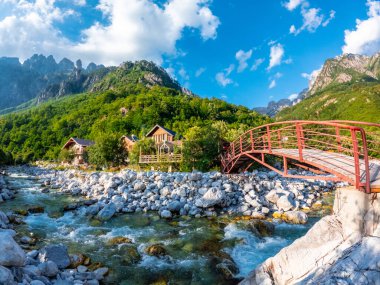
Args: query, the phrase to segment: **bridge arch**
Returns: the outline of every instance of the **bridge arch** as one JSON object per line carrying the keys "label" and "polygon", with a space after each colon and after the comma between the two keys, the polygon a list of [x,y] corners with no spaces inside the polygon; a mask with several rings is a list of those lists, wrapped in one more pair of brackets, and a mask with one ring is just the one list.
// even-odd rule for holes
{"label": "bridge arch", "polygon": [[[232,173],[247,170],[255,162],[275,171],[285,177],[311,179],[331,180],[336,181],[346,181],[365,193],[380,192],[380,124],[354,121],[298,121],[300,120],[271,123],[251,129],[232,142],[223,154],[221,160],[223,172]],[[316,175],[294,175],[288,168],[289,164],[312,171]],[[281,163],[283,167],[277,168],[268,162],[268,156],[277,158]]]}

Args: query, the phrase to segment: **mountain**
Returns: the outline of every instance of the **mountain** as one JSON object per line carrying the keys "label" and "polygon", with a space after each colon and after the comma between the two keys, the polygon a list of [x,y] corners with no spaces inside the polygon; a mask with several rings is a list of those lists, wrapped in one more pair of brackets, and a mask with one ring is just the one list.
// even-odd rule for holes
{"label": "mountain", "polygon": [[[171,129],[180,134],[184,134],[192,127],[196,126],[207,132],[213,124],[217,124],[224,136],[229,132],[235,137],[237,133],[243,132],[254,126],[268,123],[270,119],[242,106],[237,106],[218,99],[209,99],[183,93],[178,86],[173,85],[174,89],[158,85],[150,86],[142,84],[139,79],[133,83],[122,84],[109,80],[108,74],[96,88],[105,88],[107,82],[112,82],[107,90],[67,96],[54,100],[50,100],[28,109],[0,116],[0,150],[11,153],[18,162],[25,162],[40,159],[56,159],[64,143],[71,137],[76,137],[95,140],[100,136],[107,134],[120,135],[137,134],[142,138],[152,126],[159,124]],[[164,80],[156,78],[152,79],[149,75],[144,80]]]}
{"label": "mountain", "polygon": [[[53,57],[36,54],[21,64],[18,58],[0,57],[0,111],[9,108],[13,108],[31,100],[37,100],[37,97],[44,93],[46,89],[52,89],[52,86],[56,86],[69,79],[78,69],[82,69],[81,62],[77,60],[77,67],[73,62],[66,58],[57,63]],[[89,73],[104,67],[91,63],[82,73]]]}
{"label": "mountain", "polygon": [[334,84],[367,82],[380,82],[380,52],[372,56],[349,54],[345,54],[332,59],[328,59],[319,73],[311,87],[308,93],[308,97],[323,89]]}
{"label": "mountain", "polygon": [[380,123],[380,118],[379,114],[380,106],[380,53],[370,56],[347,54],[332,59],[328,59],[315,79],[310,86],[305,98],[296,104],[287,108],[284,108],[274,116],[276,120],[305,119],[328,120],[335,119],[356,120]]}
{"label": "mountain", "polygon": [[271,117],[274,117],[277,113],[286,108],[294,105],[298,103],[305,98],[306,95],[309,89],[305,89],[299,93],[296,98],[292,99],[281,99],[278,101],[270,101],[267,106],[268,107],[259,107],[253,108],[253,110],[264,115],[267,115]]}
{"label": "mountain", "polygon": [[77,60],[75,64],[67,58],[62,59],[58,64],[52,56],[34,55],[21,64],[18,58],[0,58],[0,113],[5,113],[42,103],[48,100],[60,98],[64,96],[86,92],[99,92],[116,89],[127,84],[141,84],[149,88],[157,85],[166,87],[177,90],[189,95],[194,95],[189,90],[182,88],[178,82],[171,78],[165,70],[152,62],[144,60],[133,62],[125,62],[117,67],[107,67],[90,63],[87,68],[83,68],[81,60]]}

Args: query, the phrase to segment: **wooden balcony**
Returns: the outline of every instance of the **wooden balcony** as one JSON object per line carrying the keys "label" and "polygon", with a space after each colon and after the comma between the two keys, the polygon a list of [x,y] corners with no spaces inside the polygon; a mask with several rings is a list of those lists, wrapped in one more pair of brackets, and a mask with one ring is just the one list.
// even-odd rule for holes
{"label": "wooden balcony", "polygon": [[161,154],[159,155],[140,155],[139,159],[139,163],[142,164],[165,163],[178,163],[182,161],[183,157],[183,155],[181,154]]}

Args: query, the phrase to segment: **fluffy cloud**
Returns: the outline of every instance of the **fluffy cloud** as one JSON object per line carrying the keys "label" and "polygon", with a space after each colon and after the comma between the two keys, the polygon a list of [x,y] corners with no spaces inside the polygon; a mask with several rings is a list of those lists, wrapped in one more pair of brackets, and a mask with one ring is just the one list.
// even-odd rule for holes
{"label": "fluffy cloud", "polygon": [[202,67],[198,69],[195,73],[196,78],[197,77],[200,77],[206,70],[206,68]]}
{"label": "fluffy cloud", "polygon": [[292,101],[293,101],[298,98],[298,94],[296,93],[292,94],[287,98]]}
{"label": "fluffy cloud", "polygon": [[322,69],[322,67],[318,68],[320,69],[315,70],[310,73],[302,73],[301,76],[309,81],[309,88],[311,88],[321,71]]}
{"label": "fluffy cloud", "polygon": [[252,54],[252,50],[245,52],[243,50],[240,50],[236,53],[235,57],[236,59],[239,63],[237,71],[239,72],[239,73],[244,71],[248,66],[248,65],[247,61],[251,58]]}
{"label": "fluffy cloud", "polygon": [[328,17],[323,14],[319,8],[310,8],[309,2],[305,1],[300,1],[297,6],[290,10],[297,8],[301,4],[301,13],[303,21],[302,26],[297,29],[294,24],[290,26],[289,33],[292,34],[297,35],[303,31],[306,30],[312,33],[316,31],[320,26],[326,27],[331,21],[331,20],[335,18],[335,11],[331,10]]}
{"label": "fluffy cloud", "polygon": [[379,51],[380,47],[380,1],[367,1],[368,10],[367,14],[369,19],[363,20],[356,19],[356,29],[351,31],[346,29],[345,33],[345,44],[342,49],[343,53],[367,54],[370,55],[374,53]]}
{"label": "fluffy cloud", "polygon": [[303,1],[304,0],[290,0],[287,2],[283,3],[284,7],[290,11],[291,11],[297,8]]}
{"label": "fluffy cloud", "polygon": [[233,80],[229,78],[229,76],[235,68],[235,65],[231,64],[230,66],[223,71],[216,74],[215,78],[219,85],[223,86],[224,87],[233,83]]}
{"label": "fluffy cloud", "polygon": [[270,49],[270,60],[269,65],[267,69],[269,70],[276,66],[280,65],[282,61],[283,57],[285,53],[283,46],[279,43],[278,44],[272,45]]}
{"label": "fluffy cloud", "polygon": [[[74,10],[57,8],[55,0],[37,0],[33,3],[22,0],[1,0],[0,9],[11,2],[13,8],[10,15],[0,20],[0,53],[9,56],[19,56],[24,59],[34,53],[54,54],[58,58],[65,56],[73,58],[81,58],[86,62],[93,61],[108,64],[118,64],[123,61],[128,60],[148,59],[160,63],[164,54],[177,54],[176,43],[182,36],[183,31],[187,28],[199,30],[202,38],[206,40],[215,38],[220,21],[212,12],[209,6],[211,0],[168,0],[162,5],[158,5],[152,0],[100,0],[97,7],[102,13],[108,24],[97,23],[82,32],[82,42],[73,42],[64,37],[54,24],[59,21],[63,21],[69,16],[74,14]],[[75,4],[85,4],[84,0],[78,0]]]}
{"label": "fluffy cloud", "polygon": [[254,71],[258,69],[258,67],[266,60],[263,58],[259,58],[258,60],[257,58],[251,68],[251,71]]}
{"label": "fluffy cloud", "polygon": [[270,83],[268,88],[271,89],[275,87],[276,85],[276,80],[272,80]]}

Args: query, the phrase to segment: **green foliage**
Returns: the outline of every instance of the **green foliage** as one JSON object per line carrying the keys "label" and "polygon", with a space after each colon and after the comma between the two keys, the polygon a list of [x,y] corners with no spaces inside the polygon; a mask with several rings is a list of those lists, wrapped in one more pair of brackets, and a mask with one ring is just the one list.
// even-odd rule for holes
{"label": "green foliage", "polygon": [[202,127],[196,126],[191,128],[186,132],[185,137],[186,139],[183,144],[183,154],[184,158],[181,166],[182,170],[186,171],[190,171],[196,169],[202,171],[206,171],[214,167],[219,164],[219,160],[221,136],[219,130],[211,126],[207,127]]}
{"label": "green foliage", "polygon": [[0,149],[0,165],[9,165],[13,163],[14,161],[13,157],[11,153],[7,151],[2,151],[4,150]]}
{"label": "green foliage", "polygon": [[121,142],[120,135],[115,134],[111,133],[112,134],[106,134],[102,135],[95,139],[95,144],[87,148],[88,158],[89,162],[94,165],[98,167],[110,167],[118,165],[125,163],[127,157],[127,153]]}
{"label": "green foliage", "polygon": [[[223,133],[229,140],[235,138],[233,133],[269,122],[269,118],[261,115],[242,106],[237,106],[218,99],[208,99],[195,96],[188,96],[174,89],[157,86],[149,88],[139,84],[128,84],[117,90],[68,96],[58,100],[45,103],[37,107],[0,117],[0,148],[7,152],[11,152],[17,161],[31,161],[40,159],[53,160],[57,158],[64,143],[71,137],[76,137],[95,140],[104,133],[119,134],[137,134],[141,138],[156,124],[160,124],[175,131],[180,135],[185,134],[190,128],[197,126],[206,129],[216,122],[220,122],[227,131]],[[124,115],[119,109],[124,108],[128,111]]]}
{"label": "green foliage", "polygon": [[294,106],[281,110],[276,116],[277,121],[300,119],[305,120],[350,120],[370,122],[380,123],[380,118],[379,114],[380,106],[380,84],[376,83],[359,83],[355,84],[341,84],[329,87],[305,99]]}
{"label": "green foliage", "polygon": [[154,140],[153,140],[149,138],[144,138],[135,143],[129,155],[130,162],[133,164],[137,164],[139,161],[140,152],[141,150],[141,154],[147,155],[156,154],[157,150]]}
{"label": "green foliage", "polygon": [[60,161],[67,162],[69,163],[72,162],[75,157],[75,155],[73,151],[74,150],[62,149],[60,152],[59,157],[58,157]]}

